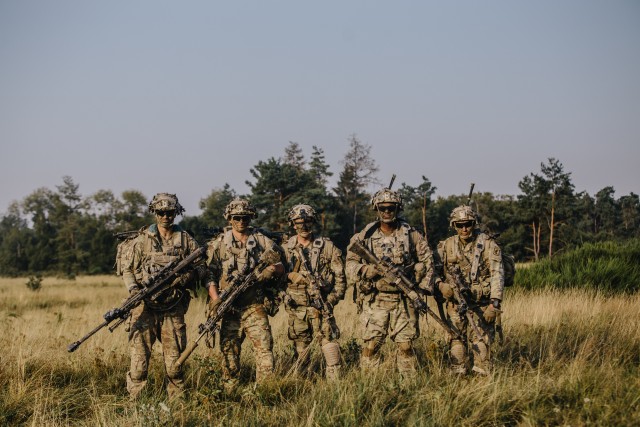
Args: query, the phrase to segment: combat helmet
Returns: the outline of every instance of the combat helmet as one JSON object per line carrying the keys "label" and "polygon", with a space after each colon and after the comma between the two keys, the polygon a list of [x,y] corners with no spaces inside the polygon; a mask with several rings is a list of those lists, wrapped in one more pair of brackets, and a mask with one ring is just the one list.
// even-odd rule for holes
{"label": "combat helmet", "polygon": [[166,211],[171,210],[175,211],[176,215],[182,214],[185,210],[179,202],[177,197],[175,194],[165,193],[157,193],[150,202],[148,206],[149,212],[154,213],[161,211]]}
{"label": "combat helmet", "polygon": [[383,203],[393,203],[398,205],[398,211],[401,211],[403,208],[403,204],[402,197],[396,192],[388,188],[383,188],[374,194],[371,200],[371,207],[373,211],[377,210],[378,204]]}
{"label": "combat helmet", "polygon": [[308,219],[314,222],[316,221],[316,213],[314,209],[310,205],[304,204],[297,204],[291,208],[288,214],[288,219],[292,224],[295,219],[303,219],[307,220]]}
{"label": "combat helmet", "polygon": [[225,208],[223,215],[224,218],[229,221],[233,215],[242,215],[251,216],[253,219],[257,213],[255,207],[251,205],[248,201],[240,198],[236,198],[229,203]]}
{"label": "combat helmet", "polygon": [[449,218],[450,222],[449,223],[451,227],[454,227],[454,223],[459,222],[470,221],[477,222],[477,215],[471,207],[467,205],[460,205],[454,209],[451,213]]}

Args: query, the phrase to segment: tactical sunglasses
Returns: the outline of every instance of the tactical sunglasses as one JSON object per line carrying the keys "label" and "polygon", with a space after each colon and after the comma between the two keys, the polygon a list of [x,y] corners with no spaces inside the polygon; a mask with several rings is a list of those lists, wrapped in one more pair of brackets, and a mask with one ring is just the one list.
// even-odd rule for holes
{"label": "tactical sunglasses", "polygon": [[167,210],[163,211],[156,211],[156,215],[162,217],[170,217],[175,216],[175,211],[173,210]]}
{"label": "tactical sunglasses", "polygon": [[467,221],[465,222],[455,222],[454,224],[455,228],[460,228],[458,229],[465,228],[470,228],[474,226],[475,222],[473,221]]}
{"label": "tactical sunglasses", "polygon": [[250,216],[246,215],[235,215],[231,217],[232,220],[238,222],[249,222],[250,220]]}
{"label": "tactical sunglasses", "polygon": [[303,220],[305,221],[298,222],[294,222],[293,224],[294,228],[299,228],[308,227],[314,222],[311,220]]}
{"label": "tactical sunglasses", "polygon": [[396,206],[394,205],[390,206],[378,206],[378,211],[381,212],[395,212],[396,210]]}

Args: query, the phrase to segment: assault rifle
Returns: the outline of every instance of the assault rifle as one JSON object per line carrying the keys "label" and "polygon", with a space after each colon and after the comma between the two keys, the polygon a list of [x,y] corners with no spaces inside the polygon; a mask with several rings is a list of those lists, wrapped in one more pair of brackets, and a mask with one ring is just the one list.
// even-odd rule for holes
{"label": "assault rifle", "polygon": [[460,334],[452,329],[448,324],[429,308],[427,304],[418,294],[413,283],[404,273],[401,269],[397,267],[386,257],[379,259],[367,248],[360,241],[356,241],[349,246],[348,250],[354,253],[367,262],[374,265],[381,271],[383,276],[399,289],[411,302],[414,308],[425,315],[429,315],[448,333],[453,337],[460,338]]}
{"label": "assault rifle", "polygon": [[237,298],[254,284],[259,274],[270,265],[275,264],[281,261],[279,253],[275,249],[271,248],[263,253],[257,265],[249,274],[243,275],[238,275],[228,288],[223,291],[220,296],[221,301],[214,315],[208,317],[206,321],[198,326],[199,336],[184,350],[179,358],[175,363],[176,366],[181,366],[196,348],[203,337],[208,334],[212,337],[220,328],[220,321],[225,314]]}
{"label": "assault rifle", "polygon": [[313,272],[310,261],[300,246],[298,246],[297,249],[298,254],[305,268],[309,274],[311,289],[311,305],[322,313],[325,322],[330,326],[331,330],[332,338],[336,339],[339,338],[339,331],[336,325],[332,306],[322,297],[323,284],[323,280],[317,272]]}
{"label": "assault rifle", "polygon": [[476,334],[488,347],[489,345],[484,338],[484,336],[477,323],[469,311],[469,305],[466,296],[470,294],[470,290],[466,284],[462,276],[462,272],[458,266],[450,267],[452,266],[447,266],[447,270],[450,276],[453,280],[453,284],[452,288],[454,295],[458,302],[458,306],[457,310],[460,316],[465,316],[472,326]]}
{"label": "assault rifle", "polygon": [[107,326],[111,333],[126,320],[130,315],[131,311],[145,300],[152,300],[164,291],[170,288],[171,284],[177,275],[205,254],[207,248],[201,247],[187,257],[180,261],[175,260],[168,264],[157,272],[149,276],[141,285],[141,289],[128,297],[121,306],[108,311],[103,316],[105,321],[93,329],[79,340],[74,342],[68,346],[68,352],[73,352],[85,341],[101,329]]}

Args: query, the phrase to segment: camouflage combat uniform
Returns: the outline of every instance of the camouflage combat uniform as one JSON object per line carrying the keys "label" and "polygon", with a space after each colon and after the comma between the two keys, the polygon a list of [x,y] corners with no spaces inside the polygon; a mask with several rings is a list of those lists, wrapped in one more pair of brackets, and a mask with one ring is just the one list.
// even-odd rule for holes
{"label": "camouflage combat uniform", "polygon": [[[184,316],[188,309],[191,297],[190,292],[195,289],[196,279],[207,277],[206,267],[203,260],[195,265],[195,276],[180,286],[168,289],[156,301],[146,301],[133,310],[129,330],[129,343],[131,360],[130,369],[127,375],[127,388],[132,398],[137,397],[147,382],[148,368],[153,345],[158,339],[162,344],[163,356],[166,376],[165,380],[168,393],[171,398],[182,390],[184,381],[181,367],[174,364],[186,346],[187,336]],[[200,247],[198,243],[186,232],[177,225],[172,226],[173,235],[169,241],[160,237],[157,224],[153,224],[140,234],[132,243],[129,250],[123,256],[123,281],[129,290],[135,289],[137,283],[141,283],[150,275],[174,260],[184,259]]]}
{"label": "camouflage combat uniform", "polygon": [[[323,322],[323,317],[321,311],[311,305],[310,293],[312,293],[310,281],[303,283],[296,283],[288,281],[286,293],[294,303],[284,305],[289,317],[288,324],[288,338],[294,342],[296,353],[300,356],[310,344],[314,336],[320,335],[322,348],[326,364],[326,377],[332,379],[336,379],[340,377],[341,359],[339,346],[335,341],[339,336],[339,330],[332,317],[332,325]],[[327,238],[314,238],[311,244],[305,247],[298,243],[297,236],[292,236],[284,246],[285,253],[289,271],[302,274],[308,277],[312,274],[318,274],[325,286],[321,291],[322,298],[334,307],[345,296],[346,282],[341,251]],[[298,253],[299,248],[303,251],[304,255],[310,264],[312,271],[308,273]],[[338,336],[334,336],[332,330],[336,332]]]}
{"label": "camouflage combat uniform", "polygon": [[[346,273],[348,281],[358,287],[359,301],[362,305],[362,313],[361,317],[365,347],[361,357],[361,367],[365,369],[378,366],[380,362],[378,352],[388,333],[397,346],[396,358],[398,370],[406,377],[414,376],[416,364],[412,343],[419,335],[418,314],[410,302],[398,288],[383,277],[377,276],[368,281],[365,272],[369,264],[353,252],[348,251],[346,259]],[[379,220],[369,224],[360,232],[351,238],[351,243],[358,241],[371,250],[378,259],[386,257],[397,267],[404,269],[406,275],[426,291],[431,292],[433,276],[433,256],[424,237],[407,223],[394,217],[402,208],[402,200],[399,194],[385,187],[375,194],[372,200],[373,210],[379,210]],[[383,233],[380,228],[383,222],[393,225],[393,231],[389,234]],[[394,216],[385,216],[382,206],[395,208]]]}
{"label": "camouflage combat uniform", "polygon": [[[459,305],[453,296],[448,299],[446,307],[449,320],[456,329],[460,331],[462,336],[467,338],[466,342],[455,339],[450,340],[450,350],[453,372],[465,373],[469,364],[468,347],[470,342],[473,359],[473,371],[480,374],[488,374],[491,370],[491,348],[495,335],[495,315],[490,318],[487,313],[495,310],[492,301],[500,302],[503,298],[504,274],[500,247],[490,236],[474,228],[471,237],[466,243],[457,235],[448,238],[438,244],[437,256],[439,257],[438,264],[443,266],[443,276],[447,283],[454,283],[448,268],[458,266],[466,285],[470,290],[466,297],[469,304],[469,311],[482,334],[482,338],[478,335],[465,317],[460,316],[458,311]],[[475,214],[466,207],[456,208],[474,222]]]}
{"label": "camouflage combat uniform", "polygon": [[[226,389],[232,389],[237,385],[240,368],[241,345],[246,335],[254,346],[256,361],[256,381],[260,382],[272,373],[274,366],[272,334],[267,311],[264,304],[267,294],[276,295],[281,284],[279,279],[274,278],[267,281],[259,281],[238,297],[221,321],[220,344],[224,359],[223,377]],[[210,274],[210,282],[216,283],[222,292],[232,284],[235,277],[248,274],[256,267],[262,253],[272,248],[282,253],[282,249],[271,240],[251,227],[249,227],[248,238],[245,245],[233,236],[231,227],[225,227],[225,231],[208,243],[207,255]]]}

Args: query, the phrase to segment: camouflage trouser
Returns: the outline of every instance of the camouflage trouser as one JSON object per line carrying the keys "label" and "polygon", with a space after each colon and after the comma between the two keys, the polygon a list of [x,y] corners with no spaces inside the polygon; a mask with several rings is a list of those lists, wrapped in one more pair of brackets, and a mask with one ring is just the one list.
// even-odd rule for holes
{"label": "camouflage trouser", "polygon": [[260,382],[273,373],[274,364],[272,335],[266,311],[262,304],[255,304],[227,313],[222,320],[220,332],[220,344],[224,359],[223,380],[232,388],[237,382],[240,370],[241,345],[247,335],[253,344],[256,360],[256,381]]}
{"label": "camouflage trouser", "polygon": [[[294,308],[286,307],[288,315],[288,338],[294,342],[296,354],[299,355],[303,354],[312,341],[314,336],[321,339],[321,343],[326,365],[326,370],[327,378],[336,379],[340,377],[341,358],[339,346],[334,341],[332,336],[331,327],[328,323],[323,321],[322,313],[314,307],[304,306],[298,306]],[[309,354],[304,358],[309,360]]]}
{"label": "camouflage trouser", "polygon": [[412,346],[412,341],[419,337],[418,317],[414,308],[408,300],[398,293],[387,293],[381,292],[376,294],[373,299],[368,296],[365,297],[361,318],[363,329],[363,339],[366,345],[361,358],[361,367],[365,369],[377,367],[381,363],[377,354],[387,335],[397,344],[397,365],[399,372],[410,377],[414,375],[416,362]]}
{"label": "camouflage trouser", "polygon": [[190,301],[186,297],[182,302],[170,310],[163,312],[152,310],[143,303],[132,311],[131,323],[129,333],[129,343],[131,362],[129,371],[127,375],[127,389],[132,399],[137,397],[144,387],[147,381],[148,371],[153,344],[158,340],[162,343],[163,356],[166,376],[165,381],[168,394],[172,397],[181,392],[184,384],[182,368],[175,366],[175,362],[186,347],[187,338],[184,317]]}
{"label": "camouflage trouser", "polygon": [[491,345],[494,340],[495,333],[494,322],[489,323],[484,320],[483,313],[488,308],[488,303],[478,306],[473,307],[468,310],[481,333],[481,337],[477,334],[474,327],[470,325],[466,316],[461,316],[458,312],[458,305],[452,301],[447,301],[447,314],[452,324],[466,339],[465,341],[454,339],[450,339],[450,351],[452,367],[453,371],[459,373],[466,373],[470,361],[468,353],[468,348],[470,343],[473,364],[471,369],[475,372],[486,375],[491,372]]}

